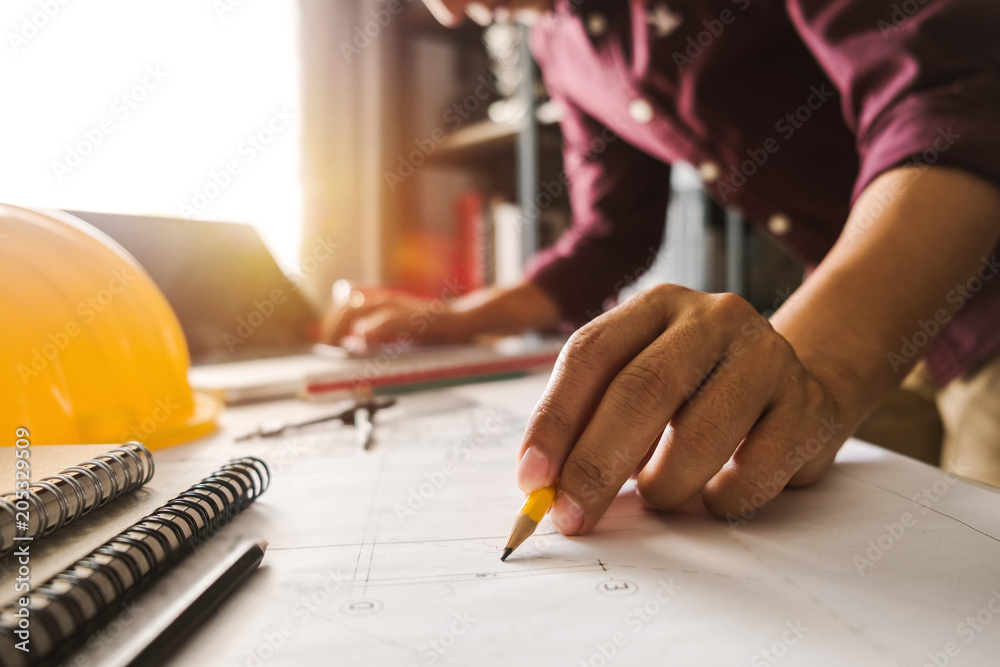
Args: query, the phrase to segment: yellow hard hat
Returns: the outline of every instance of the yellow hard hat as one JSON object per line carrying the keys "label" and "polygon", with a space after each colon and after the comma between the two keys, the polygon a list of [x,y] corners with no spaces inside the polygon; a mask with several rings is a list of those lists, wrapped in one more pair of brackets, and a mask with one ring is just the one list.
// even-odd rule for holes
{"label": "yellow hard hat", "polygon": [[61,212],[35,210],[0,204],[0,313],[4,313],[0,336],[0,370],[3,396],[0,402],[0,430],[12,443],[17,427],[29,428],[32,444],[116,443],[137,440],[155,448],[186,441],[213,432],[221,405],[215,398],[193,393],[187,379],[189,355],[179,322],[161,292],[133,257],[108,237],[81,220]]}

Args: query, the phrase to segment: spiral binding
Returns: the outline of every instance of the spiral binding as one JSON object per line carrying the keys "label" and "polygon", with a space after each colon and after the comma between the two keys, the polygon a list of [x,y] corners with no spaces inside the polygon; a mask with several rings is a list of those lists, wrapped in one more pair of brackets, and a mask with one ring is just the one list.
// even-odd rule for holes
{"label": "spiral binding", "polygon": [[31,654],[15,649],[18,605],[16,601],[0,608],[0,665],[50,664],[86,637],[126,602],[184,555],[195,548],[256,500],[270,485],[270,472],[265,462],[253,456],[232,461],[30,592]]}
{"label": "spiral binding", "polygon": [[[131,442],[68,469],[57,475],[32,483],[26,491],[8,493],[0,497],[0,558],[10,553],[15,549],[15,538],[40,538],[48,535],[122,495],[132,492],[150,481],[154,473],[154,463],[152,455],[146,447],[138,442]],[[29,522],[18,521],[16,505],[19,501],[28,503]]]}

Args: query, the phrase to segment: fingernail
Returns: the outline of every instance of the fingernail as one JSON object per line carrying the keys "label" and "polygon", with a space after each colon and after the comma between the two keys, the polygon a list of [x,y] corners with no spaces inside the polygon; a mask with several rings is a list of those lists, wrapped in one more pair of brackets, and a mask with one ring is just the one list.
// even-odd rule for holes
{"label": "fingernail", "polygon": [[565,535],[572,535],[578,532],[581,528],[584,520],[584,516],[582,508],[571,497],[561,492],[556,498],[550,512],[550,520],[557,530]]}
{"label": "fingernail", "polygon": [[516,478],[518,486],[525,492],[530,492],[546,486],[550,467],[549,459],[535,447],[531,445],[523,455],[516,471]]}

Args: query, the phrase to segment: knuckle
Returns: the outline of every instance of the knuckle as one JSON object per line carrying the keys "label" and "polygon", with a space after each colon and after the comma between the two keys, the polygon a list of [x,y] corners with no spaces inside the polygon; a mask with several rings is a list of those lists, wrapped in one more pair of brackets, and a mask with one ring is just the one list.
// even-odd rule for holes
{"label": "knuckle", "polygon": [[665,301],[675,299],[680,295],[691,291],[690,289],[673,283],[660,283],[648,289],[642,293],[644,298],[648,298],[657,301]]}
{"label": "knuckle", "polygon": [[710,513],[719,518],[738,516],[744,519],[751,519],[759,508],[750,504],[742,497],[737,497],[715,492],[708,492],[707,490],[702,493],[703,502]]}
{"label": "knuckle", "polygon": [[807,463],[792,477],[788,484],[794,487],[800,487],[812,485],[824,477],[832,466],[836,452],[831,453],[825,453]]}
{"label": "knuckle", "polygon": [[770,358],[776,358],[789,355],[794,356],[791,346],[783,336],[772,329],[768,329],[765,334],[760,337],[759,342],[760,353]]}
{"label": "knuckle", "polygon": [[620,336],[610,327],[595,327],[582,328],[574,333],[563,347],[557,365],[556,372],[561,375],[566,369],[583,376],[588,377],[599,375],[604,361],[614,355],[614,351],[621,346]]}
{"label": "knuckle", "polygon": [[741,478],[743,494],[749,497],[754,505],[759,504],[755,501],[768,502],[778,495],[788,480],[788,475],[780,478],[775,474],[779,471],[769,470],[756,465],[750,464],[750,470],[744,472]]}
{"label": "knuckle", "polygon": [[573,456],[566,460],[561,474],[560,485],[570,491],[570,493],[587,505],[593,505],[598,503],[602,494],[612,485],[611,474],[593,461],[579,456]]}
{"label": "knuckle", "polygon": [[730,430],[726,428],[721,421],[712,418],[697,411],[692,411],[681,420],[674,432],[674,440],[680,445],[678,451],[684,455],[684,459],[688,459],[691,453],[695,453],[705,451],[707,443],[728,443],[732,438]]}
{"label": "knuckle", "polygon": [[806,408],[808,414],[813,415],[825,415],[830,412],[826,392],[820,383],[808,376],[801,380],[802,389],[801,389]]}
{"label": "knuckle", "polygon": [[817,381],[802,367],[789,374],[783,392],[782,400],[789,400],[799,407],[803,415],[810,417],[811,424],[821,417],[828,415],[831,411],[826,392],[823,386]]}
{"label": "knuckle", "polygon": [[619,394],[623,407],[644,414],[648,412],[650,407],[659,405],[666,400],[669,391],[669,387],[667,382],[657,369],[642,362],[633,361],[620,372],[615,380],[613,387],[614,391]]}
{"label": "knuckle", "polygon": [[676,479],[691,480],[705,479],[705,461],[702,452],[698,445],[692,446],[692,441],[687,441],[674,437],[671,446],[671,458],[670,463],[672,467],[671,476]]}
{"label": "knuckle", "polygon": [[549,399],[543,398],[537,405],[530,421],[529,436],[532,441],[537,440],[541,444],[556,438],[564,438],[574,434],[574,425],[565,411]]}
{"label": "knuckle", "polygon": [[640,475],[636,483],[637,492],[644,503],[653,509],[661,511],[672,511],[683,505],[685,499],[679,497],[657,479],[651,476]]}
{"label": "knuckle", "polygon": [[757,315],[756,311],[745,299],[738,295],[733,293],[723,293],[714,295],[712,307],[718,317],[726,320],[745,319],[750,315]]}
{"label": "knuckle", "polygon": [[620,344],[619,337],[613,327],[591,325],[580,328],[573,333],[563,348],[563,353],[566,358],[577,362],[590,360],[611,351]]}
{"label": "knuckle", "polygon": [[764,464],[758,461],[742,459],[736,468],[731,462],[727,467],[730,472],[722,483],[706,489],[703,495],[706,506],[714,514],[721,517],[738,513],[744,518],[748,518],[747,513],[754,513],[777,497],[789,482],[790,478],[789,474],[783,467]]}

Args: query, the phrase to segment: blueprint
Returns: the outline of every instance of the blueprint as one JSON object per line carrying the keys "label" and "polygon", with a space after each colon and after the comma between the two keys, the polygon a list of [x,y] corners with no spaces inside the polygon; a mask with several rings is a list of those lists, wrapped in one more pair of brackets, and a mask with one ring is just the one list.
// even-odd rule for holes
{"label": "blueprint", "polygon": [[234,444],[231,437],[272,418],[293,419],[323,414],[323,406],[289,402],[227,410],[223,432],[214,441],[158,452],[164,485],[174,464],[188,471],[201,460],[208,469],[233,454],[252,454],[270,461],[274,479],[266,495],[227,530],[269,540],[264,565],[177,654],[174,665],[499,665],[712,665],[994,665],[1000,646],[1000,500],[996,493],[859,442],[847,443],[832,474],[813,488],[788,491],[746,523],[713,519],[697,499],[673,515],[648,511],[627,485],[592,535],[565,539],[547,521],[504,563],[499,557],[523,496],[513,482],[515,453],[528,415],[544,385],[544,376],[401,397],[399,404],[378,414],[375,448],[361,452],[350,428],[329,426],[275,440]]}

